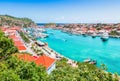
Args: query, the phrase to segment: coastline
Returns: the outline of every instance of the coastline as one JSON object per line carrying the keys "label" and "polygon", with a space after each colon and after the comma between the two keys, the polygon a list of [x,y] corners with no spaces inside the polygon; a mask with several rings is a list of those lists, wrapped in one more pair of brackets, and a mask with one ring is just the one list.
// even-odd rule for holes
{"label": "coastline", "polygon": [[[59,58],[66,58],[67,60],[71,60],[72,62],[77,62],[77,61],[75,61],[76,60],[71,59],[57,52],[54,49],[50,48],[49,44],[47,46],[44,47],[41,47],[42,51],[44,52],[44,54],[46,54],[47,56],[49,56],[57,60],[59,60]],[[46,52],[47,50],[49,50],[49,53]],[[37,40],[43,43],[45,43],[39,40]],[[51,55],[51,53],[54,54],[54,56]],[[46,50],[46,49],[48,49]],[[55,56],[55,57],[54,57]]]}
{"label": "coastline", "polygon": [[56,24],[56,26],[52,25],[54,26],[46,26],[48,27],[44,26],[46,28],[51,28],[57,30],[55,29],[60,30],[63,32],[66,32],[77,35],[87,35],[92,36],[95,32],[96,34],[96,36],[100,36],[105,32],[107,32],[109,36],[109,37],[114,38],[120,38],[120,29],[119,24],[114,28],[113,26],[116,24],[105,24],[107,25],[101,24],[102,25],[94,24]]}
{"label": "coastline", "polygon": [[[59,28],[55,27],[57,28],[53,28],[51,29],[57,30],[61,30],[62,32],[71,34],[76,35],[83,35],[83,33],[79,33],[74,31],[65,30],[61,28]],[[115,35],[117,36],[113,35],[109,35],[110,38],[120,38],[120,36],[119,36]],[[92,36],[92,34],[87,34],[85,33],[86,36]],[[98,37],[100,37],[100,35],[95,36]]]}
{"label": "coastline", "polygon": [[[46,54],[48,56],[52,57],[52,58],[56,58],[56,56],[65,57],[66,59],[68,59],[68,60],[72,60],[73,62],[83,62],[83,60],[85,60],[86,58],[88,58],[88,57],[85,57],[84,59],[83,58],[80,60],[80,58],[79,58],[79,61],[78,61],[78,59],[76,60],[75,59],[71,57],[69,58],[67,56],[64,56],[64,54],[60,54],[60,53],[58,53],[56,54],[56,51],[55,50],[49,47],[51,46],[51,43],[50,46],[49,46],[49,43],[47,47],[43,48],[43,47],[41,47],[43,50],[45,51],[44,54]],[[100,62],[99,59],[93,57],[89,57],[93,59],[97,59],[98,60],[97,66],[99,67]],[[87,38],[93,39],[90,36],[87,36]],[[112,72],[113,73],[113,71],[110,69],[109,72]],[[95,40],[101,41],[101,40],[98,40],[98,37]],[[52,50],[52,54],[50,54],[51,50]],[[51,27],[50,29],[54,30]],[[40,39],[39,41],[43,42]],[[72,35],[76,37],[76,35]],[[55,31],[58,31],[58,30],[55,30]],[[47,49],[47,50],[44,50],[44,49]],[[74,52],[71,53],[74,54]],[[108,66],[108,67],[111,67],[111,66]],[[69,33],[68,31],[67,33]],[[46,51],[48,51],[47,53]],[[67,42],[68,43],[69,41]],[[72,37],[70,36],[70,37]],[[61,30],[60,31],[61,31]],[[49,32],[48,32],[49,33]],[[80,36],[81,37],[81,36]],[[83,36],[82,36],[83,37]],[[68,39],[67,39],[68,40]],[[82,49],[81,49],[82,50]],[[60,52],[60,51],[59,51]],[[49,52],[49,53],[48,53]],[[54,53],[54,54],[53,54]],[[73,59],[74,59],[74,60]],[[103,59],[104,60],[104,59]],[[116,71],[115,71],[116,72]]]}

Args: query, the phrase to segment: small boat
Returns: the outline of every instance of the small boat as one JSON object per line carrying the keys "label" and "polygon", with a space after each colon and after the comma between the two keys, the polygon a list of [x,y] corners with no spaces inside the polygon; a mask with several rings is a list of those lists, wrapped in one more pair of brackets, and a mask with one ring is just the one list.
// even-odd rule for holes
{"label": "small boat", "polygon": [[95,60],[91,61],[90,60],[89,64],[97,64],[97,61]]}
{"label": "small boat", "polygon": [[85,37],[87,36],[85,33],[81,34]]}
{"label": "small boat", "polygon": [[107,32],[104,32],[101,37],[101,38],[103,41],[107,41],[109,38],[109,36]]}
{"label": "small boat", "polygon": [[85,62],[90,62],[91,60],[92,59],[88,58],[83,61]]}
{"label": "small boat", "polygon": [[95,33],[94,33],[92,34],[92,38],[94,38],[98,35]]}

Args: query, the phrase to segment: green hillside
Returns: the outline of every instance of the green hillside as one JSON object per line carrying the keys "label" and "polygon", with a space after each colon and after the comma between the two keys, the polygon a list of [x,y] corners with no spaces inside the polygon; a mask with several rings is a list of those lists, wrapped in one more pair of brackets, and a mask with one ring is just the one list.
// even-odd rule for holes
{"label": "green hillside", "polygon": [[0,26],[8,25],[9,26],[15,26],[28,27],[32,27],[36,25],[35,22],[28,18],[21,18],[15,17],[8,15],[0,15]]}

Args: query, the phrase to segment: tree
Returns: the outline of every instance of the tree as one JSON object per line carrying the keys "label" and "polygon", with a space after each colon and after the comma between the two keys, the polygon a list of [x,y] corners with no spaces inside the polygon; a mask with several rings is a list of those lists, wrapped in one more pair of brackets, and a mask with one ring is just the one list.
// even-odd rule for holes
{"label": "tree", "polygon": [[0,31],[0,58],[1,60],[5,59],[13,53],[19,52],[18,51],[18,50],[14,45],[11,39],[10,39],[3,34],[4,33]]}
{"label": "tree", "polygon": [[19,60],[16,56],[12,56],[10,57],[6,60],[4,62],[0,62],[0,79],[4,81],[46,81],[48,77],[48,76],[44,67],[42,66],[38,66],[33,62],[26,62],[22,60]]}
{"label": "tree", "polygon": [[[57,69],[52,72],[49,77],[49,80],[52,81],[118,81],[117,75],[116,74],[114,78],[113,75],[110,73],[109,72],[107,73],[101,69],[98,68],[94,65],[93,65],[86,63],[82,63],[78,62],[78,68],[71,67],[70,65],[66,63],[67,61],[64,57],[63,59],[57,62],[56,65]],[[106,70],[105,68],[104,70]]]}
{"label": "tree", "polygon": [[0,74],[0,80],[3,81],[21,81],[19,75],[16,75],[14,71],[12,70],[3,70],[5,71],[1,71]]}

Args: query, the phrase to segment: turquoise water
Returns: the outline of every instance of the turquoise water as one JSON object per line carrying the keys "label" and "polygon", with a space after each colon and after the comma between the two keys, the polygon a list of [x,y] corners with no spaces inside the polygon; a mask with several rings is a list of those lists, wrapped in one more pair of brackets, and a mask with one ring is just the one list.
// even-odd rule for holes
{"label": "turquoise water", "polygon": [[115,73],[113,72],[118,72],[120,75],[120,39],[110,38],[107,42],[103,42],[100,38],[100,37],[93,38],[89,36],[85,37],[81,35],[77,36],[79,35],[73,35],[66,33],[64,33],[59,30],[47,29],[47,34],[48,32],[49,36],[50,37],[42,39],[38,38],[38,40],[40,40],[44,42],[48,42],[48,45],[53,49],[66,57],[67,57],[76,61],[84,62],[83,61],[84,59],[89,58],[96,59],[98,64],[96,65],[99,66],[103,63],[108,67],[108,71],[112,72]]}

